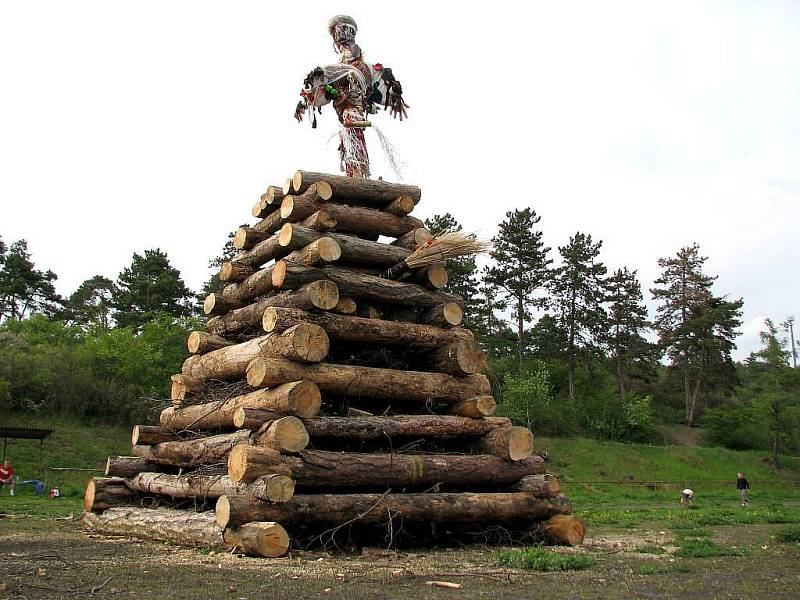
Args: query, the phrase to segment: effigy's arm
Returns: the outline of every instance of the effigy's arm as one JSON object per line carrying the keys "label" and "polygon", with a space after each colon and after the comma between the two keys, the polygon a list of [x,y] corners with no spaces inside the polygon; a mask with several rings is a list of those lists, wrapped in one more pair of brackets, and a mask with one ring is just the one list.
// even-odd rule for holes
{"label": "effigy's arm", "polygon": [[403,91],[401,83],[395,78],[392,69],[381,65],[380,68],[380,74],[379,85],[382,98],[380,102],[389,113],[395,118],[399,117],[401,121],[408,117],[407,111],[408,105],[404,100],[402,96]]}

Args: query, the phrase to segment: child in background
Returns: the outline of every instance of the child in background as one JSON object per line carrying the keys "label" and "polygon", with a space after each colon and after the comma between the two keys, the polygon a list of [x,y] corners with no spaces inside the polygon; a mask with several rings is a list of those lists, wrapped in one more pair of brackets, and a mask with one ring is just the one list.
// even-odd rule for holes
{"label": "child in background", "polygon": [[681,504],[691,507],[694,494],[693,490],[687,488],[681,491]]}
{"label": "child in background", "polygon": [[60,492],[57,484],[50,490],[49,494],[49,498],[54,499],[60,497]]}

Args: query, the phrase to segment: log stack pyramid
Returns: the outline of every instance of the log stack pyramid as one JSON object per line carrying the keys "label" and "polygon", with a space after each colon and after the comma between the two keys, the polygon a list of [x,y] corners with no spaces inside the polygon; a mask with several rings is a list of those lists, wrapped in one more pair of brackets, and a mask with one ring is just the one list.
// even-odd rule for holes
{"label": "log stack pyramid", "polygon": [[293,544],[302,547],[333,540],[346,544],[387,544],[406,538],[419,545],[470,534],[485,542],[491,530],[533,535],[578,544],[584,532],[556,478],[546,473],[545,459],[533,453],[532,432],[496,416],[483,350],[462,323],[463,299],[443,291],[448,275],[442,263],[409,273],[399,282],[378,277],[432,237],[419,219],[409,215],[422,197],[418,186],[299,171],[282,187],[270,187],[252,209],[255,225],[238,229],[233,242],[239,253],[219,270],[224,289],[205,298],[206,328],[188,336],[189,357],[172,380],[172,404],[161,412],[159,425],[134,426],[132,456],[109,458],[105,477],[91,480],[86,490],[84,522],[99,531],[208,547],[228,547],[259,556],[281,556]]}

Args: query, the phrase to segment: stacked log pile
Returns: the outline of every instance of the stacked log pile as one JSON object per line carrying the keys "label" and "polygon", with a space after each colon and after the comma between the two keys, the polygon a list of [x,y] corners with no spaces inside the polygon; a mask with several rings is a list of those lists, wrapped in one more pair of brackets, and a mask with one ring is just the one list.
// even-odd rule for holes
{"label": "stacked log pile", "polygon": [[251,210],[256,222],[237,231],[233,242],[239,253],[219,271],[225,287],[205,298],[206,330],[192,332],[188,340],[189,358],[172,378],[171,405],[161,412],[159,425],[136,425],[132,435],[132,456],[109,458],[105,477],[90,480],[85,497],[86,523],[100,531],[209,547],[227,547],[262,556],[281,556],[290,546],[289,531],[297,544],[344,536],[348,542],[374,541],[378,531],[399,542],[402,532],[422,543],[466,531],[542,532],[560,542],[579,543],[584,532],[556,478],[547,473],[545,459],[533,454],[532,432],[496,416],[483,350],[462,323],[463,299],[443,291],[448,275],[442,263],[405,274],[399,282],[379,277],[432,237],[419,219],[409,215],[422,197],[419,187],[300,171],[282,187],[271,186]]}

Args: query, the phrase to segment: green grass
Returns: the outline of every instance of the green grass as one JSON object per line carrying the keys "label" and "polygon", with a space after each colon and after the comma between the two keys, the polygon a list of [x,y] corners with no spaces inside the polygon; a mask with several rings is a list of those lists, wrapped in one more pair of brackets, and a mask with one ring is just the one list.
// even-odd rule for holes
{"label": "green grass", "polygon": [[683,539],[680,548],[675,554],[675,556],[685,558],[703,558],[733,556],[746,556],[750,552],[743,548],[736,548],[719,545],[708,539]]}
{"label": "green grass", "polygon": [[[797,499],[797,487],[787,481],[800,479],[800,459],[788,457],[783,461],[784,469],[778,474],[764,459],[769,453],[761,451],[740,452],[716,447],[655,446],[609,442],[583,438],[538,437],[536,443],[537,450],[547,450],[550,457],[549,469],[562,477],[562,487],[576,505],[651,503],[655,502],[678,503],[680,491],[688,481],[724,481],[730,483],[713,485],[689,484],[695,492],[695,505],[728,503],[732,505],[739,505],[739,497],[734,485],[737,472],[743,471],[752,485],[751,500],[753,505],[765,504],[771,501]],[[615,485],[598,483],[570,484],[570,481],[605,481],[675,481],[668,485]]]}
{"label": "green grass", "polygon": [[681,562],[670,562],[666,563],[646,563],[637,566],[635,570],[637,574],[644,575],[650,575],[676,573],[691,573],[691,569],[689,565]]}
{"label": "green grass", "polygon": [[526,570],[544,572],[557,571],[584,570],[592,567],[596,563],[592,557],[585,555],[563,554],[550,551],[538,546],[528,548],[498,552],[497,556],[499,565]]}
{"label": "green grass", "polygon": [[22,515],[36,517],[57,517],[66,516],[71,513],[77,518],[83,509],[82,498],[75,496],[62,497],[58,499],[51,499],[47,496],[37,497],[30,495],[16,495],[10,498],[4,491],[4,495],[0,497],[0,513],[4,512],[13,515]]}
{"label": "green grass", "polygon": [[631,528],[647,523],[658,523],[665,528],[692,530],[710,526],[745,524],[789,523],[800,523],[800,507],[796,506],[756,508],[745,509],[734,507],[686,510],[681,508],[670,509],[654,508],[610,509],[589,509],[577,510],[575,514],[583,518],[589,526],[610,525],[626,528]]}
{"label": "green grass", "polygon": [[666,553],[666,551],[663,547],[659,546],[654,546],[644,546],[637,548],[636,552],[647,554],[657,555],[661,555]]}
{"label": "green grass", "polygon": [[[34,416],[18,413],[3,416],[2,424],[11,426],[53,428],[55,432],[46,441],[9,439],[6,452],[7,458],[12,461],[16,474],[20,480],[33,479],[45,480],[47,476],[46,467],[73,467],[98,469],[98,472],[53,472],[53,483],[58,483],[62,495],[66,497],[83,497],[86,482],[90,477],[101,475],[105,467],[106,460],[109,455],[129,455],[131,450],[130,428],[115,427],[88,423],[65,417],[48,417]],[[34,497],[33,487],[29,486],[17,486],[18,497]]]}
{"label": "green grass", "polygon": [[791,527],[787,527],[780,530],[776,533],[776,538],[779,542],[786,543],[800,543],[800,526],[793,526]]}
{"label": "green grass", "polygon": [[712,537],[713,533],[711,530],[702,528],[696,529],[688,529],[678,530],[675,532],[677,537],[680,539],[691,538],[707,538]]}

